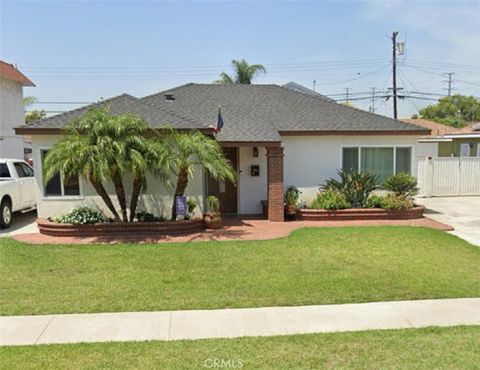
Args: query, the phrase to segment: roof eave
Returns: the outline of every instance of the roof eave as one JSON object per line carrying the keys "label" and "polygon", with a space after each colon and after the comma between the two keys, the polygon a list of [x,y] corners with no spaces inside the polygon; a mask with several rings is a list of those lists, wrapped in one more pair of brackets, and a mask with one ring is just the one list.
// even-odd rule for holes
{"label": "roof eave", "polygon": [[455,139],[456,138],[480,138],[480,132],[476,133],[472,133],[458,134],[445,134],[444,137],[449,138]]}
{"label": "roof eave", "polygon": [[356,136],[354,135],[363,136],[385,136],[389,135],[399,136],[397,135],[405,136],[412,135],[410,136],[426,135],[430,134],[431,130],[280,130],[279,133],[282,136],[334,136],[338,135],[345,136]]}
{"label": "roof eave", "polygon": [[[30,127],[22,126],[14,128],[16,135],[60,135],[64,133],[64,128],[48,128]],[[213,134],[213,128],[178,128],[177,131],[190,131],[197,130],[205,134]],[[164,128],[157,128],[158,132],[166,129]]]}

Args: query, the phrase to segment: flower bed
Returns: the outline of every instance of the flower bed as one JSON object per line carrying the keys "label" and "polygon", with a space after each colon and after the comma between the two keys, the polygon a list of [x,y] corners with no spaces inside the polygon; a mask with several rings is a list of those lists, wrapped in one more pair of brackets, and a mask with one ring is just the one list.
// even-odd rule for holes
{"label": "flower bed", "polygon": [[102,223],[83,225],[66,224],[52,222],[44,219],[37,219],[38,228],[40,233],[46,235],[64,237],[71,236],[75,237],[80,236],[84,237],[87,236],[101,237],[108,236],[121,236],[139,234],[150,236],[156,236],[178,234],[185,234],[199,232],[205,228],[202,220],[185,220],[161,222],[132,222],[128,223],[118,222]]}
{"label": "flower bed", "polygon": [[423,217],[425,207],[416,205],[412,208],[403,210],[388,210],[377,208],[353,208],[337,210],[313,209],[301,209],[297,210],[297,219],[300,220],[338,221],[347,220],[368,220],[417,219]]}

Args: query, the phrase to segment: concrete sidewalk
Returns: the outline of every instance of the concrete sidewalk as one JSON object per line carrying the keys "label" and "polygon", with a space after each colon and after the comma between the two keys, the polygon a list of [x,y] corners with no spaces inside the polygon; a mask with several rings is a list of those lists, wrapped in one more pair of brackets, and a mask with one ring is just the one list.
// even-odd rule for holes
{"label": "concrete sidewalk", "polygon": [[480,298],[466,298],[464,299],[450,299],[384,302],[371,303],[313,306],[207,310],[84,314],[72,314],[33,316],[8,316],[0,317],[0,345],[23,345],[35,344],[118,341],[170,340],[212,338],[228,338],[248,336],[262,336],[383,329],[392,329],[434,326],[480,325]]}

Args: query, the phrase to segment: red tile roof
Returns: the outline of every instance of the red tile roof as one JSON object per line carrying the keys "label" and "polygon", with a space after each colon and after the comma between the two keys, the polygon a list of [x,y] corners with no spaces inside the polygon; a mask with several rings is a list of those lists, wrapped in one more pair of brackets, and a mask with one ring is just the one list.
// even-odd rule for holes
{"label": "red tile roof", "polygon": [[24,86],[35,86],[35,84],[17,69],[12,65],[0,60],[0,76],[11,79],[18,82]]}
{"label": "red tile roof", "polygon": [[472,123],[467,126],[463,128],[457,128],[442,124],[426,119],[419,118],[417,119],[402,119],[402,121],[419,126],[431,129],[431,133],[430,136],[439,136],[461,134],[480,134],[479,126],[480,128],[480,122]]}
{"label": "red tile roof", "polygon": [[474,122],[463,128],[459,129],[454,132],[457,134],[472,134],[470,133],[480,134],[480,123],[478,122]]}
{"label": "red tile roof", "polygon": [[419,118],[417,119],[402,119],[402,121],[419,126],[430,129],[431,133],[430,136],[442,136],[446,134],[452,134],[457,133],[458,129],[426,119]]}

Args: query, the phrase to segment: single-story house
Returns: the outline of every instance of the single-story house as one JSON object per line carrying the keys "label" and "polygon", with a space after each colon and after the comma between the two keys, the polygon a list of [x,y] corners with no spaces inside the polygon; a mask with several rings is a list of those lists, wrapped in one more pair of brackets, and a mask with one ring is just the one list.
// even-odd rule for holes
{"label": "single-story house", "polygon": [[434,156],[443,157],[480,157],[480,123],[471,123],[465,127],[460,129],[442,124],[426,119],[419,118],[417,119],[404,119],[405,122],[417,125],[431,130],[431,135],[419,137],[419,143],[424,146],[430,146]]}
{"label": "single-story house", "polygon": [[[430,129],[338,104],[327,98],[276,85],[228,85],[191,83],[138,99],[126,94],[100,102],[95,105],[109,106],[112,113],[134,113],[140,115],[153,127],[169,125],[179,129],[196,129],[213,136],[212,125],[216,124],[218,110],[221,105],[224,127],[216,136],[238,174],[237,185],[213,181],[199,169],[194,175],[187,189],[187,195],[198,199],[202,211],[205,197],[213,193],[221,199],[223,214],[262,214],[261,200],[268,200],[268,216],[271,221],[283,221],[284,191],[287,186],[295,184],[302,192],[302,200],[308,203],[316,196],[320,185],[329,177],[335,177],[339,168],[354,168],[374,172],[382,179],[396,172],[403,171],[415,175],[417,171],[417,157],[433,155],[419,148],[418,137],[430,135]],[[38,187],[38,210],[40,218],[62,214],[81,204],[102,207],[102,203],[91,186],[82,179],[71,179],[65,184],[58,175],[44,187],[42,180],[42,155],[59,139],[65,124],[87,112],[87,106],[16,128],[17,134],[31,135],[35,170]],[[151,176],[146,194],[141,197],[139,209],[168,217],[172,198],[172,191],[167,191]],[[114,194],[113,186],[108,190]]]}

